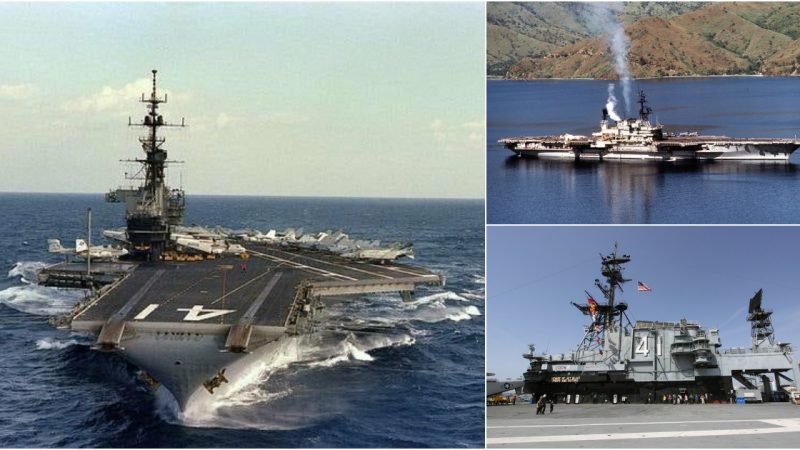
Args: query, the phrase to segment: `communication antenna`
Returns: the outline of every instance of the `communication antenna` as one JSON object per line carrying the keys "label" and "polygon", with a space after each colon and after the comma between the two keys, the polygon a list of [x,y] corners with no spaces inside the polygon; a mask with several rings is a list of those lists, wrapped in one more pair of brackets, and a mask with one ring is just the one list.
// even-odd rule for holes
{"label": "communication antenna", "polygon": [[622,285],[630,280],[623,277],[623,265],[630,261],[630,255],[624,254],[618,254],[618,246],[615,241],[612,252],[607,255],[600,254],[601,260],[601,274],[605,279],[605,283],[599,279],[595,279],[595,285],[601,292],[606,300],[606,303],[598,303],[588,291],[584,291],[587,297],[587,303],[580,304],[572,302],[572,304],[584,314],[591,317],[591,324],[586,328],[584,337],[578,348],[585,350],[598,350],[602,352],[607,330],[611,330],[617,325],[623,328],[623,316],[627,321],[630,327],[630,320],[626,316],[627,304],[616,300],[616,290],[623,292]]}
{"label": "communication antenna", "polygon": [[91,239],[91,223],[92,211],[90,207],[87,210],[87,255],[86,259],[87,263],[87,276],[91,276],[91,248],[92,244]]}
{"label": "communication antenna", "polygon": [[759,289],[750,300],[749,304],[747,320],[751,323],[751,334],[753,349],[757,348],[765,342],[774,345],[775,340],[773,327],[771,321],[772,310],[766,310],[761,307],[763,290]]}
{"label": "communication antenna", "polygon": [[652,112],[652,108],[646,106],[647,101],[646,96],[644,90],[639,90],[639,98],[638,103],[640,104],[639,115],[640,120],[645,121],[649,120],[649,116]]}

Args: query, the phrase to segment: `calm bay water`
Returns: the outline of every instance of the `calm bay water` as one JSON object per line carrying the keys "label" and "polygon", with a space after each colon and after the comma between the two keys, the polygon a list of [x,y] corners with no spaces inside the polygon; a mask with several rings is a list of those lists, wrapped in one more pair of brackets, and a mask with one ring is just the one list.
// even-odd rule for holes
{"label": "calm bay water", "polygon": [[303,227],[308,231],[345,229],[352,237],[415,242],[416,262],[447,275],[446,289],[420,289],[415,302],[404,305],[396,295],[367,296],[328,306],[322,323],[334,328],[343,323],[377,324],[392,329],[382,333],[322,332],[301,340],[286,340],[286,355],[266,365],[250,386],[184,418],[177,417],[161,393],[152,393],[136,380],[136,369],[117,355],[91,351],[92,338],[54,329],[47,324],[47,316],[68,309],[80,294],[31,285],[36,269],[56,259],[46,251],[46,239],[59,236],[66,243],[84,235],[84,208],[93,207],[94,242],[101,242],[100,229],[123,226],[121,205],[105,204],[101,195],[0,194],[0,260],[5,271],[0,276],[0,399],[0,447],[483,447],[484,439],[484,265],[483,201],[274,198],[256,197],[188,197],[186,223],[258,229]]}
{"label": "calm bay water", "polygon": [[[487,222],[497,223],[800,223],[800,152],[793,153],[789,163],[737,163],[723,162],[701,163],[577,162],[518,158],[496,141],[504,137],[527,135],[589,134],[597,129],[606,100],[608,81],[556,80],[518,82],[489,80],[487,90]],[[697,131],[703,134],[737,137],[763,137],[792,138],[800,133],[800,80],[793,78],[735,77],[731,78],[684,78],[634,81],[635,89],[645,89],[653,113],[651,120],[664,124],[667,131]],[[639,106],[633,103],[628,115],[636,115]]]}

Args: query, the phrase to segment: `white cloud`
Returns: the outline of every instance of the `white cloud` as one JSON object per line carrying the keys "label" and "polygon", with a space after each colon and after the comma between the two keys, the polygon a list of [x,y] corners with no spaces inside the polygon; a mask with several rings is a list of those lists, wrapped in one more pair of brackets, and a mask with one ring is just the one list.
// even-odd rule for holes
{"label": "white cloud", "polygon": [[215,123],[218,128],[223,128],[241,121],[242,119],[241,117],[230,115],[222,111],[217,117]]}
{"label": "white cloud", "polygon": [[26,83],[27,84],[5,85],[0,85],[0,100],[22,100],[30,98],[38,94],[40,90],[35,85]]}
{"label": "white cloud", "polygon": [[444,123],[441,119],[437,118],[432,122],[430,127],[433,132],[435,138],[437,142],[444,142],[447,138],[447,128]]}
{"label": "white cloud", "polygon": [[123,88],[116,89],[109,86],[105,86],[97,93],[66,102],[63,106],[65,110],[79,112],[105,112],[122,110],[123,108],[130,109],[131,102],[141,97],[141,94],[148,92],[151,88],[151,82],[148,78],[143,78],[127,84]]}
{"label": "white cloud", "polygon": [[484,142],[484,137],[485,123],[482,121],[470,121],[462,124],[462,128],[466,129],[467,135],[467,140],[471,142]]}
{"label": "white cloud", "polygon": [[204,130],[214,127],[218,129],[240,126],[248,126],[255,127],[259,126],[280,125],[290,126],[304,123],[309,121],[309,117],[291,113],[274,113],[264,114],[252,117],[238,115],[225,112],[221,112],[215,116],[202,116],[191,119],[192,125],[195,129]]}
{"label": "white cloud", "polygon": [[451,125],[446,123],[441,119],[437,118],[431,122],[430,128],[437,143],[442,144],[455,145],[459,145],[465,141],[472,143],[482,143],[484,140],[484,122],[479,120],[465,122],[460,125]]}
{"label": "white cloud", "polygon": [[263,124],[288,125],[295,125],[308,122],[309,118],[301,115],[290,113],[272,113],[270,114],[261,115],[257,117],[257,122]]}
{"label": "white cloud", "polygon": [[[120,88],[115,88],[108,86],[104,86],[97,92],[93,94],[75,99],[64,103],[63,107],[66,111],[79,112],[112,112],[127,113],[131,111],[132,104],[141,98],[142,94],[148,96],[152,89],[152,80],[148,78],[142,78],[127,84]],[[163,98],[164,95],[168,95],[184,105],[192,98],[188,93],[174,94],[169,90],[159,90],[159,96]]]}

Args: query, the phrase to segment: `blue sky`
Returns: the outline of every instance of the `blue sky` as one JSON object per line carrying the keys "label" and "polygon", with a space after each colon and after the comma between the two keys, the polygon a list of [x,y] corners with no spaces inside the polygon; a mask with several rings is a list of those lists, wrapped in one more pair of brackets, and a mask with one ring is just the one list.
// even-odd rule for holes
{"label": "blue sky", "polygon": [[484,192],[485,26],[484,4],[460,3],[0,3],[0,57],[6,63],[0,76],[1,152],[5,166],[0,177],[0,191],[73,192],[102,192],[122,181],[121,159],[141,156],[136,131],[127,129],[127,116],[142,117],[145,109],[136,101],[147,88],[151,68],[159,69],[160,87],[169,92],[170,101],[163,109],[166,118],[178,121],[185,116],[190,128],[166,133],[170,157],[188,161],[182,169],[173,171],[173,185],[181,178],[189,194],[228,194],[405,197],[482,197]]}
{"label": "blue sky", "polygon": [[[598,299],[602,297],[592,282],[599,277],[600,253],[607,254],[616,240],[621,251],[633,257],[624,274],[633,281],[626,284],[622,300],[629,303],[629,319],[675,321],[684,318],[696,321],[709,328],[719,327],[723,348],[750,346],[750,328],[745,319],[749,298],[760,288],[764,289],[763,307],[774,310],[774,324],[777,340],[800,345],[800,329],[796,326],[800,318],[800,284],[797,277],[800,254],[800,228],[785,227],[488,227],[487,243],[487,371],[496,373],[500,378],[518,378],[525,371],[527,361],[521,357],[529,343],[535,344],[537,351],[564,352],[573,349],[583,337],[584,318],[569,302],[585,302],[585,289]],[[636,281],[643,281],[653,289],[651,293],[636,293]]]}

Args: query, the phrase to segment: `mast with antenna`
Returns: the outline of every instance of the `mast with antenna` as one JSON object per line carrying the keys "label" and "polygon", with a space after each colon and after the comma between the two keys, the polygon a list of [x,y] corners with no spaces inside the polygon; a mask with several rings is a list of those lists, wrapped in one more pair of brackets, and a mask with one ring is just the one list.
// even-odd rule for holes
{"label": "mast with antenna", "polygon": [[167,152],[163,145],[166,139],[157,134],[161,127],[185,127],[185,120],[181,119],[181,124],[168,124],[158,110],[160,104],[168,102],[167,94],[160,98],[157,89],[157,70],[152,69],[152,90],[148,98],[144,93],[139,101],[146,104],[147,113],[141,122],[133,123],[129,117],[129,126],[138,126],[146,129],[146,135],[138,138],[146,158],[132,160],[143,165],[145,183],[136,190],[136,202],[127,202],[126,210],[127,233],[133,255],[148,259],[156,259],[167,246],[172,227],[181,223],[185,204],[184,192],[180,189],[170,189],[165,183],[165,170],[167,163],[172,162],[167,159]]}
{"label": "mast with antenna", "polygon": [[583,339],[577,349],[595,351],[603,348],[607,330],[615,330],[618,326],[623,329],[623,316],[627,319],[626,312],[628,304],[617,301],[617,291],[623,292],[622,285],[630,280],[623,277],[624,265],[630,261],[630,255],[619,254],[616,241],[612,251],[609,255],[601,255],[601,274],[605,279],[605,283],[599,279],[595,279],[595,285],[601,292],[606,301],[605,303],[596,302],[588,291],[584,291],[588,297],[587,304],[571,303],[584,314],[591,317],[592,321],[587,328]]}

